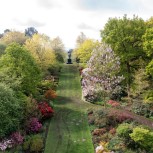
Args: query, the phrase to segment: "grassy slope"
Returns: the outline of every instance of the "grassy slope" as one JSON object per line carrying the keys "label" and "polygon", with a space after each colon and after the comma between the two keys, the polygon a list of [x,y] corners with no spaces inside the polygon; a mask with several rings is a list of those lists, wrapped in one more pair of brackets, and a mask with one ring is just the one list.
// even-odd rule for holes
{"label": "grassy slope", "polygon": [[93,106],[91,105],[86,103],[81,100],[81,93],[80,78],[77,69],[74,65],[64,65],[60,78],[59,87],[57,93],[58,91],[58,97],[55,103],[55,110],[56,112],[54,117],[51,121],[47,138],[46,142],[45,153],[94,153],[94,149],[93,146],[90,132],[85,111],[88,108]]}

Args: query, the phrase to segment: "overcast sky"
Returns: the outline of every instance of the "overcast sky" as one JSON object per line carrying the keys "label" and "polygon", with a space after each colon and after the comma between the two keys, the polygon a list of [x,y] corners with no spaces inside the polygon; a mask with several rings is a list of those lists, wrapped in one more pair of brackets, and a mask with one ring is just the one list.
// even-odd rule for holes
{"label": "overcast sky", "polygon": [[149,19],[153,14],[153,0],[1,0],[0,17],[0,34],[6,29],[12,29],[24,32],[25,29],[32,26],[36,28],[39,33],[43,33],[47,35],[51,38],[54,38],[58,36],[61,38],[64,44],[67,49],[75,47],[76,41],[77,36],[82,32],[88,37],[93,39],[100,40],[100,30],[103,28],[109,17],[123,17],[124,14],[127,14],[128,17],[132,17],[134,14],[137,15],[145,20]]}

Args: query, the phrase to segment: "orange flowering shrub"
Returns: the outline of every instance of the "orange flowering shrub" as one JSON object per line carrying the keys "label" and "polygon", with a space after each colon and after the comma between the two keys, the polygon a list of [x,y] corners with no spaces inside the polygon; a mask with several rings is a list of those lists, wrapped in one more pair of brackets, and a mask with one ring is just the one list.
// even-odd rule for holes
{"label": "orange flowering shrub", "polygon": [[54,90],[50,89],[46,91],[45,94],[45,98],[51,100],[56,98],[57,96],[56,92]]}

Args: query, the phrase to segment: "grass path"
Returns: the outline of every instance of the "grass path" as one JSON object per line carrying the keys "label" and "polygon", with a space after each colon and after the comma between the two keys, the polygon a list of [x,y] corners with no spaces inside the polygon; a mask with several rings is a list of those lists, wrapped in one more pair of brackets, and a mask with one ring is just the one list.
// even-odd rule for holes
{"label": "grass path", "polygon": [[44,153],[94,153],[94,147],[93,147],[91,135],[87,120],[86,109],[92,107],[93,105],[82,101],[81,98],[81,92],[80,79],[79,74],[75,65],[64,65],[61,73],[58,90],[57,93],[58,93],[58,97],[55,103],[55,115],[52,119],[50,123],[48,134],[46,142],[45,149]]}

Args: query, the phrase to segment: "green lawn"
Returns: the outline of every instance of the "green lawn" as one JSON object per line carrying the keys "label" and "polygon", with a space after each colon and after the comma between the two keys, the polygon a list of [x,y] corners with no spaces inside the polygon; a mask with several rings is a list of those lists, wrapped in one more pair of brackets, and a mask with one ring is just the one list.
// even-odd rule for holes
{"label": "green lawn", "polygon": [[87,108],[92,107],[92,105],[82,101],[81,98],[81,94],[80,77],[76,66],[74,65],[64,65],[60,76],[59,86],[57,91],[58,95],[58,98],[56,99],[55,106],[55,115],[51,120],[48,134],[44,153],[94,153],[94,149],[91,136],[90,130],[88,124],[87,118],[86,111]]}

